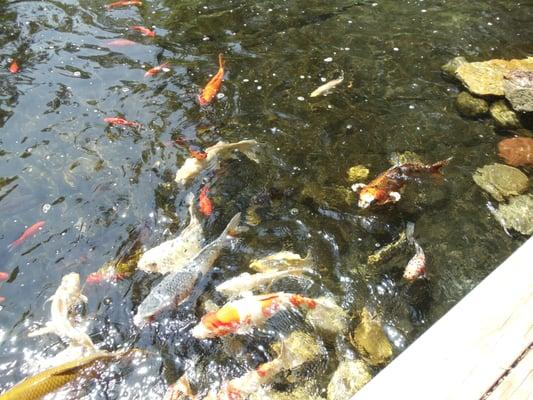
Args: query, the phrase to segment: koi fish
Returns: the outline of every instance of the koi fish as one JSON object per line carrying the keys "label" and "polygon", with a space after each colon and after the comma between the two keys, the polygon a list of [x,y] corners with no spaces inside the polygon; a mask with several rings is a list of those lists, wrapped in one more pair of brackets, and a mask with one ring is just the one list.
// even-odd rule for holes
{"label": "koi fish", "polygon": [[106,46],[130,46],[135,45],[138,43],[127,39],[115,39],[107,42],[106,41]]}
{"label": "koi fish", "polygon": [[106,264],[97,271],[90,273],[87,277],[85,281],[88,285],[98,284],[105,281],[110,282],[116,282],[125,279],[126,275],[116,272],[113,264]]}
{"label": "koi fish", "polygon": [[114,259],[107,262],[95,272],[90,273],[86,279],[85,283],[91,285],[100,283],[104,281],[111,282],[116,282],[125,279],[133,274],[137,266],[137,263],[141,255],[141,251],[140,246],[137,248],[137,242],[133,242],[132,246],[129,249],[128,247],[122,248],[121,253]]}
{"label": "koi fish", "polygon": [[203,248],[186,266],[179,270],[168,275],[155,287],[151,291],[139,306],[133,320],[134,324],[139,326],[166,308],[173,305],[179,305],[188,298],[193,289],[196,282],[200,275],[205,275],[211,268],[213,264],[218,257],[222,249],[230,244],[231,239],[228,235],[236,228],[240,220],[240,213],[237,213],[230,221],[224,230],[218,238]]}
{"label": "koi fish", "polygon": [[6,272],[0,272],[0,281],[4,281],[8,279],[9,278],[9,274]]}
{"label": "koi fish", "polygon": [[141,270],[148,272],[155,272],[163,274],[180,270],[187,265],[191,258],[198,254],[202,248],[202,244],[204,240],[203,228],[194,211],[194,196],[191,192],[186,200],[189,206],[190,221],[188,226],[182,230],[180,234],[175,238],[164,242],[144,253],[139,260],[137,266]]}
{"label": "koi fish", "polygon": [[257,141],[253,140],[244,140],[236,143],[228,143],[220,141],[216,144],[205,149],[207,155],[205,158],[201,159],[194,157],[187,158],[182,166],[177,172],[175,180],[180,186],[184,186],[192,179],[200,174],[205,169],[210,168],[215,170],[219,168],[221,160],[233,157],[232,150],[238,150],[253,161],[258,163],[257,150],[259,145]]}
{"label": "koi fish", "polygon": [[103,121],[111,125],[119,125],[131,127],[139,127],[143,126],[140,123],[132,121],[129,121],[125,119],[118,117],[106,117]]}
{"label": "koi fish", "polygon": [[329,91],[331,91],[334,87],[343,82],[344,78],[344,73],[342,73],[342,75],[338,78],[330,81],[320,86],[316,89],[310,94],[310,97],[316,97],[322,95],[327,95]]}
{"label": "koi fish", "polygon": [[401,197],[400,192],[408,181],[415,175],[426,173],[431,174],[441,174],[441,169],[448,164],[452,158],[449,158],[430,165],[426,165],[419,163],[407,163],[394,166],[379,175],[373,180],[367,184],[358,183],[351,186],[352,190],[359,195],[358,207],[366,208],[372,205],[382,205],[399,201]]}
{"label": "koi fish", "polygon": [[25,230],[19,238],[12,242],[8,245],[8,251],[12,251],[15,248],[19,246],[29,237],[35,234],[40,230],[42,229],[46,222],[44,221],[39,221],[34,224]]}
{"label": "koi fish", "polygon": [[201,161],[207,158],[207,153],[199,147],[197,146],[189,146],[188,149],[189,154],[196,159]]}
{"label": "koi fish", "polygon": [[13,60],[9,67],[9,69],[10,73],[15,74],[19,72],[20,70],[20,68],[16,60]]}
{"label": "koi fish", "polygon": [[309,270],[306,268],[300,267],[298,268],[291,268],[284,270],[272,271],[255,274],[243,273],[220,284],[216,288],[217,291],[229,297],[234,297],[244,292],[248,292],[260,286],[269,284],[278,279],[289,276],[298,276]]}
{"label": "koi fish", "polygon": [[270,294],[251,296],[228,302],[218,310],[207,313],[201,320],[192,330],[192,334],[195,338],[200,339],[219,337],[231,334],[243,334],[247,333],[255,326],[261,325],[267,320],[280,311],[292,308],[305,309],[309,310],[321,306],[329,308],[330,304],[324,299],[311,299],[295,294],[280,292]]}
{"label": "koi fish", "polygon": [[151,30],[150,29],[143,26],[130,26],[129,29],[132,30],[139,32],[144,36],[153,37],[157,36],[156,35],[155,31]]}
{"label": "koi fish", "polygon": [[210,216],[212,213],[213,208],[212,203],[207,194],[209,189],[206,185],[201,190],[199,196],[199,208],[201,213],[205,216]]}
{"label": "koi fish", "polygon": [[223,54],[219,54],[219,68],[217,72],[213,77],[206,85],[198,97],[199,104],[202,106],[205,106],[211,103],[218,92],[220,88],[223,79],[224,73],[224,63]]}
{"label": "koi fish", "polygon": [[108,9],[129,6],[140,6],[143,4],[142,1],[136,0],[121,0],[106,5],[104,6]]}
{"label": "koi fish", "polygon": [[85,303],[88,301],[87,297],[81,294],[80,281],[79,274],[75,273],[69,273],[63,277],[60,285],[53,296],[47,299],[52,301],[51,308],[51,320],[47,322],[45,327],[32,332],[28,334],[29,338],[49,333],[53,333],[59,336],[66,336],[72,343],[93,349],[94,345],[92,341],[87,334],[75,328],[72,324],[69,318],[69,312],[75,305],[81,302]]}
{"label": "koi fish", "polygon": [[149,77],[153,76],[162,71],[165,72],[171,71],[170,70],[168,67],[168,62],[166,62],[158,66],[154,67],[150,69],[145,73],[144,77]]}
{"label": "koi fish", "polygon": [[302,268],[311,266],[313,260],[310,253],[303,259],[299,255],[289,251],[280,251],[282,252],[275,253],[261,259],[256,259],[251,262],[249,266],[252,269],[259,272],[266,272],[287,270],[287,268],[296,267]]}
{"label": "koi fish", "polygon": [[426,258],[423,250],[414,238],[414,223],[407,223],[406,234],[409,243],[415,246],[416,253],[409,261],[405,269],[403,274],[403,278],[409,281],[413,281],[419,278],[422,278],[426,276]]}

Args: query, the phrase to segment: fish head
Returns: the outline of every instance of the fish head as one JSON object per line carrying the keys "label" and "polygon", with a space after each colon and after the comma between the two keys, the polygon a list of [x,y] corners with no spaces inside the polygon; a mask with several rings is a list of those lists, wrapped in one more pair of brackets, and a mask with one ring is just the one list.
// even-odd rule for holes
{"label": "fish head", "polygon": [[358,205],[359,207],[364,209],[367,208],[373,204],[377,200],[376,193],[372,190],[364,190],[367,188],[363,188],[360,192],[359,196]]}

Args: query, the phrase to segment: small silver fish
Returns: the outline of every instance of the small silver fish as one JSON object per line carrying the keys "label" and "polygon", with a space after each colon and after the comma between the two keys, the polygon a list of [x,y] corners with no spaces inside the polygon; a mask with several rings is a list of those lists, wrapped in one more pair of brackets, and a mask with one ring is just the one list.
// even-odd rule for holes
{"label": "small silver fish", "polygon": [[224,247],[231,243],[231,238],[227,235],[236,228],[240,221],[241,214],[237,213],[230,221],[219,237],[205,247],[184,267],[178,271],[169,274],[155,287],[151,291],[139,306],[136,314],[133,320],[136,326],[140,326],[145,322],[164,309],[173,305],[178,305],[187,299],[192,291],[199,276],[208,272]]}
{"label": "small silver fish", "polygon": [[342,72],[341,76],[338,78],[330,81],[320,86],[316,89],[310,94],[310,97],[316,97],[322,95],[327,95],[329,91],[342,82],[343,82],[344,78],[344,73]]}
{"label": "small silver fish", "polygon": [[416,254],[410,259],[404,271],[403,278],[409,281],[413,281],[426,276],[426,258],[422,247],[418,244],[414,238],[414,223],[407,223],[406,234],[408,240],[410,244],[414,245],[416,250]]}

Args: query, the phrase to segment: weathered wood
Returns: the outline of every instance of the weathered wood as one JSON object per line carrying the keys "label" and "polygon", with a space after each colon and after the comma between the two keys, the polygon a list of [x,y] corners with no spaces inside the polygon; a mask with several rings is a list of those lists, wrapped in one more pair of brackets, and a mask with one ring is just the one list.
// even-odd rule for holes
{"label": "weathered wood", "polygon": [[444,399],[478,400],[491,389],[533,341],[533,238],[532,237],[463,299],[354,396],[351,400],[371,400],[391,398],[415,400]]}

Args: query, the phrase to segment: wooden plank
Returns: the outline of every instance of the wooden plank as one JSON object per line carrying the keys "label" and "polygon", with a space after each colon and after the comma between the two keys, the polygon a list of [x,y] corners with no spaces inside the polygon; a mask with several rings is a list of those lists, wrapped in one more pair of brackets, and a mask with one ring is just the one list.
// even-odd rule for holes
{"label": "wooden plank", "polygon": [[490,394],[486,398],[486,400],[499,400],[503,399],[522,400],[533,399],[533,349],[531,346],[523,357],[509,372],[496,386]]}
{"label": "wooden plank", "polygon": [[533,341],[533,238],[531,238],[438,321],[354,396],[351,400],[373,400],[390,398],[420,400],[434,399],[439,400],[478,400],[491,389]]}

